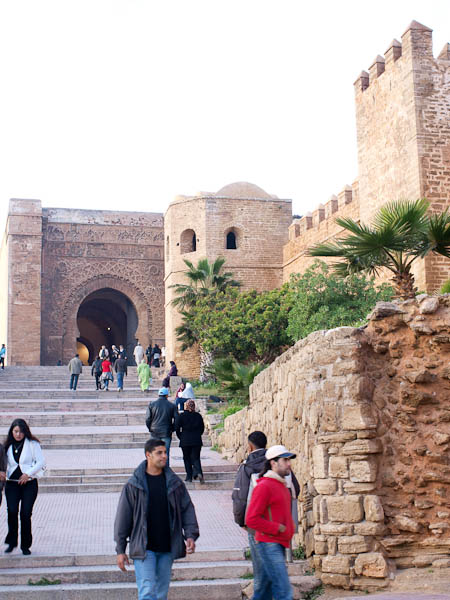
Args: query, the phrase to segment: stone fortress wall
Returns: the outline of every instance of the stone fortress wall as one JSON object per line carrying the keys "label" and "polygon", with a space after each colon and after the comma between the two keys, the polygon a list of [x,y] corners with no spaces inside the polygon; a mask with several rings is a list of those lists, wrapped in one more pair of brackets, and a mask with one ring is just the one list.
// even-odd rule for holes
{"label": "stone fortress wall", "polygon": [[450,553],[450,296],[430,297],[425,295],[415,300],[397,304],[379,303],[373,312],[367,328],[356,329],[347,327],[313,333],[283,354],[256,378],[251,388],[249,407],[227,418],[218,442],[225,456],[241,461],[246,450],[246,438],[251,431],[262,430],[267,434],[269,445],[282,443],[297,454],[293,469],[301,484],[299,503],[300,525],[299,539],[324,583],[365,590],[386,586],[396,567],[449,564]]}
{"label": "stone fortress wall", "polygon": [[[288,245],[284,249],[284,281],[293,272],[302,273],[313,261],[305,254],[311,245],[327,241],[339,235],[341,231],[334,222],[334,217],[349,217],[368,224],[378,209],[387,202],[402,199],[414,200],[425,196],[430,201],[432,209],[441,211],[450,205],[450,45],[446,44],[435,59],[432,48],[432,29],[413,21],[401,37],[401,42],[393,40],[382,57],[378,55],[367,72],[363,71],[355,83],[355,95],[358,159],[358,178],[351,188],[347,185],[337,199],[333,195],[329,202],[291,225]],[[450,262],[444,257],[429,257],[416,265],[415,274],[419,289],[429,291],[437,290],[450,276]]]}

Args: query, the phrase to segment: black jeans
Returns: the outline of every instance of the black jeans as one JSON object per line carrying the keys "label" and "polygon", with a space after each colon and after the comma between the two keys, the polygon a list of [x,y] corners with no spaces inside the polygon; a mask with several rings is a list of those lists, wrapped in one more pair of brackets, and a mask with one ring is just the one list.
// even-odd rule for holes
{"label": "black jeans", "polygon": [[186,472],[187,478],[192,480],[192,478],[201,475],[203,475],[202,470],[200,459],[201,446],[199,445],[197,446],[190,446],[182,447],[183,458]]}
{"label": "black jeans", "polygon": [[38,494],[38,483],[35,478],[25,484],[21,485],[17,483],[8,481],[5,487],[5,494],[7,503],[8,523],[8,533],[5,540],[6,544],[16,547],[18,542],[18,527],[19,505],[20,503],[21,539],[21,550],[30,549],[32,542],[31,517],[34,504]]}
{"label": "black jeans", "polygon": [[79,374],[71,374],[70,383],[70,389],[72,389],[76,390],[79,376]]}
{"label": "black jeans", "polygon": [[95,374],[96,390],[98,390],[102,389],[101,384],[101,377],[102,373],[100,372],[96,372]]}

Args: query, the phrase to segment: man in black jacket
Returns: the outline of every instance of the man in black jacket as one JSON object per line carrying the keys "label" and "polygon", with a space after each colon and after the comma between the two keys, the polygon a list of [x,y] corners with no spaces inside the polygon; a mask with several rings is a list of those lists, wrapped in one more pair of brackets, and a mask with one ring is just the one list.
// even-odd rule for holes
{"label": "man in black jacket", "polygon": [[[241,464],[237,473],[232,494],[233,510],[235,522],[240,526],[245,528],[245,517],[252,475],[261,473],[266,461],[265,455],[267,442],[266,436],[263,432],[255,431],[248,436],[248,458]],[[272,600],[272,588],[271,583],[265,575],[256,548],[256,544],[253,530],[247,530],[254,575],[254,597],[260,600]],[[295,491],[295,498],[299,493],[299,484],[292,472],[292,481]]]}
{"label": "man in black jacket", "polygon": [[114,527],[118,567],[124,572],[129,564],[126,548],[129,542],[129,553],[134,562],[139,599],[155,598],[166,600],[170,583],[171,569],[173,561],[195,551],[195,541],[200,535],[194,507],[184,484],[178,476],[166,465],[167,459],[165,444],[162,440],[150,439],[145,444],[145,460],[139,465],[123,489],[119,500]]}
{"label": "man in black jacket", "polygon": [[146,413],[146,425],[150,433],[151,438],[163,440],[165,442],[167,454],[167,466],[169,466],[169,459],[172,434],[175,429],[175,420],[176,412],[175,405],[168,400],[169,389],[163,386],[159,391],[159,395],[158,399],[149,403]]}
{"label": "man in black jacket", "polygon": [[98,357],[100,356],[96,356],[91,368],[91,375],[95,376],[96,387],[96,391],[102,389],[101,385],[102,365],[103,360]]}

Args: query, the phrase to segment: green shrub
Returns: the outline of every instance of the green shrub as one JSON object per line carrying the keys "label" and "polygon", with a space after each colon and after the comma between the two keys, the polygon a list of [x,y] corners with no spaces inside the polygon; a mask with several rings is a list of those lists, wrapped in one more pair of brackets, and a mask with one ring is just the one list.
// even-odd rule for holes
{"label": "green shrub", "polygon": [[450,279],[448,279],[442,286],[440,289],[440,294],[450,293]]}

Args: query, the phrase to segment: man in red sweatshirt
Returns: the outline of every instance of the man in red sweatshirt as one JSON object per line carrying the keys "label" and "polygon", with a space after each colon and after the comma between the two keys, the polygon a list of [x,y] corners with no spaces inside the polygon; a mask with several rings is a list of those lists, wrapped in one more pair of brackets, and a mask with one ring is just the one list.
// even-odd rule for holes
{"label": "man in red sweatshirt", "polygon": [[[293,600],[293,594],[287,570],[285,555],[285,549],[289,547],[291,539],[294,533],[294,525],[291,509],[292,496],[285,477],[291,473],[290,459],[297,457],[281,445],[269,447],[265,454],[266,462],[257,484],[252,493],[245,521],[247,526],[255,531],[255,539],[257,543],[257,550],[265,574],[272,584],[272,592],[275,600]],[[255,593],[252,600],[263,600]]]}

